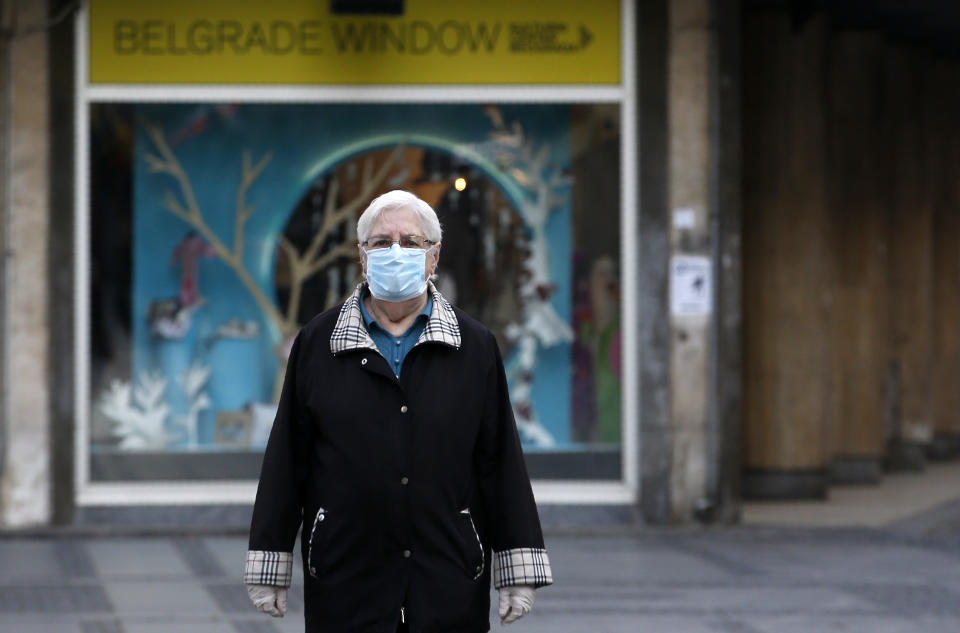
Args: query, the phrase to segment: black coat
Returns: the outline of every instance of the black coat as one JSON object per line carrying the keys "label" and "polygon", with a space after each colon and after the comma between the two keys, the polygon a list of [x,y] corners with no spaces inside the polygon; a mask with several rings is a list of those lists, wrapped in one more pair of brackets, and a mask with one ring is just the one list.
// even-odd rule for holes
{"label": "black coat", "polygon": [[288,586],[295,538],[302,523],[301,552],[304,566],[306,630],[328,633],[394,633],[403,608],[413,633],[480,633],[489,629],[490,575],[496,587],[511,585],[543,586],[552,582],[549,562],[511,408],[502,360],[495,338],[483,325],[447,303],[431,284],[435,305],[422,336],[408,355],[398,380],[367,334],[359,310],[361,287],[343,306],[318,315],[300,331],[291,351],[278,413],[266,448],[252,522],[245,581]]}

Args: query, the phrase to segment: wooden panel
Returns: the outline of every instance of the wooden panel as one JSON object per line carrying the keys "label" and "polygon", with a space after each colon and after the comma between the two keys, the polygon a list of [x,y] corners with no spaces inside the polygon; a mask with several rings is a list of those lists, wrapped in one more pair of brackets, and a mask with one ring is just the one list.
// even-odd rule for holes
{"label": "wooden panel", "polygon": [[890,47],[887,57],[885,131],[890,144],[891,180],[889,239],[889,270],[890,364],[898,385],[900,418],[892,420],[891,439],[894,445],[901,441],[914,445],[927,444],[932,436],[932,391],[933,305],[932,301],[933,257],[932,205],[925,177],[927,165],[924,153],[924,92],[923,69],[928,60],[904,47]]}
{"label": "wooden panel", "polygon": [[789,16],[772,14],[750,14],[744,17],[743,81],[744,289],[744,464],[747,470],[797,472],[824,469],[827,459],[824,426],[825,392],[825,345],[824,242],[826,211],[824,170],[825,160],[823,101],[824,28],[821,19],[808,20],[799,30],[793,29]]}
{"label": "wooden panel", "polygon": [[832,298],[830,316],[830,405],[828,418],[834,459],[844,460],[882,457],[886,441],[885,404],[886,354],[885,340],[887,329],[886,306],[887,263],[886,204],[889,197],[881,145],[877,131],[882,123],[883,43],[880,35],[861,32],[840,32],[833,36],[829,47],[827,112],[830,231],[828,264],[831,270],[827,280]]}
{"label": "wooden panel", "polygon": [[960,63],[952,62],[938,62],[929,74],[928,124],[926,128],[927,164],[934,209],[934,325],[933,414],[934,432],[948,443],[960,436],[960,129],[956,117],[960,109]]}

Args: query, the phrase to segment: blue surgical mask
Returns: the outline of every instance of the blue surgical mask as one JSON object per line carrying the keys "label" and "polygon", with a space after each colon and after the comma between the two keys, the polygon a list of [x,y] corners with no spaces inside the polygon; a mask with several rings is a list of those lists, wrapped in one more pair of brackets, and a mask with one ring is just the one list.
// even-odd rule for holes
{"label": "blue surgical mask", "polygon": [[366,250],[367,260],[366,276],[371,294],[378,299],[390,302],[403,302],[417,297],[424,293],[427,287],[427,281],[425,271],[425,261],[427,250],[416,248],[403,248],[395,243],[389,248]]}

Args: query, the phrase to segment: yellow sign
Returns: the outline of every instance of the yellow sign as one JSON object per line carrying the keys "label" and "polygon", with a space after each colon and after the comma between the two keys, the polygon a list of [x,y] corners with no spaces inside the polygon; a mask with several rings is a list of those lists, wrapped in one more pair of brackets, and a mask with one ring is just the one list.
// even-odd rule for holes
{"label": "yellow sign", "polygon": [[90,79],[92,83],[361,85],[406,84],[620,84],[620,0],[470,0],[405,0],[403,15],[331,15],[330,0],[164,0],[89,0]]}

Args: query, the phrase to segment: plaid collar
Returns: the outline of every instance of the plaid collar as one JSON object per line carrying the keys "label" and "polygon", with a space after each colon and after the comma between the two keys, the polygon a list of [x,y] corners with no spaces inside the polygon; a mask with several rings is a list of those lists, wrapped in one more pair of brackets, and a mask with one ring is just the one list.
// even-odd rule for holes
{"label": "plaid collar", "polygon": [[[367,331],[360,306],[366,282],[360,282],[352,295],[342,306],[337,322],[331,334],[330,341],[331,352],[335,355],[351,350],[364,349],[378,350],[376,345]],[[433,308],[426,325],[415,346],[424,343],[439,343],[458,349],[461,344],[459,325],[451,304],[444,299],[433,283],[428,281],[428,288],[433,298]]]}

